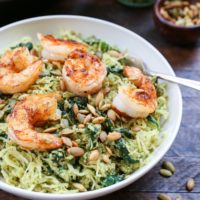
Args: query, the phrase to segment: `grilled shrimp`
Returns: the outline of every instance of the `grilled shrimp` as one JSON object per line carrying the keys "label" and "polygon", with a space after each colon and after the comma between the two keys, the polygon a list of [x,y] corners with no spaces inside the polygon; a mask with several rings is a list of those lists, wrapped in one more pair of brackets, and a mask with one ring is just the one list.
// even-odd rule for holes
{"label": "grilled shrimp", "polygon": [[101,89],[104,78],[105,79],[107,72],[105,65],[103,64],[97,56],[89,54],[83,51],[74,51],[69,55],[67,60],[65,62],[62,73],[68,92],[69,91],[77,95],[85,96],[89,94],[92,94],[97,92]]}
{"label": "grilled shrimp", "polygon": [[56,120],[60,119],[61,115],[60,110],[57,109],[57,101],[62,97],[57,93],[52,93],[48,94],[37,94],[26,97],[22,100],[16,103],[11,113],[7,118],[8,128],[8,136],[20,146],[24,149],[30,150],[47,151],[45,150],[55,149],[61,147],[62,143],[61,139],[49,133],[40,133],[34,130],[34,125],[43,123],[49,120]]}
{"label": "grilled shrimp", "polygon": [[10,51],[10,50],[6,52],[0,60],[0,91],[3,93],[9,94],[13,94],[19,92],[23,92],[25,91],[37,80],[42,69],[43,64],[41,60],[39,60],[34,56],[31,55],[26,47],[20,47]]}
{"label": "grilled shrimp", "polygon": [[85,51],[87,50],[87,46],[84,44],[77,42],[73,40],[66,40],[54,38],[52,35],[43,35],[39,33],[37,35],[39,40],[41,43],[43,49],[42,50],[42,57],[49,60],[54,61],[64,61],[71,52],[75,50],[81,50]]}
{"label": "grilled shrimp", "polygon": [[130,117],[135,118],[144,118],[148,116],[149,114],[154,112],[157,106],[157,99],[156,90],[153,84],[150,79],[143,74],[138,68],[126,66],[123,71],[124,75],[128,77],[130,81],[134,83],[137,88],[135,89],[129,86],[121,86],[119,89],[118,93],[113,100],[112,104],[114,108],[117,111]]}

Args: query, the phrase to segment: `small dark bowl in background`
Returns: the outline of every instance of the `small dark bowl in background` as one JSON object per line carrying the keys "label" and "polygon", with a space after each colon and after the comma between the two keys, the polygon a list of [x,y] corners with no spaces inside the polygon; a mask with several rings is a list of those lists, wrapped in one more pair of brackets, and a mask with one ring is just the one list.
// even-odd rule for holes
{"label": "small dark bowl in background", "polygon": [[188,26],[189,27],[183,26],[175,25],[163,18],[160,13],[160,9],[166,0],[157,0],[155,3],[154,7],[154,11],[153,15],[155,24],[162,36],[163,36],[169,41],[176,44],[180,44],[183,45],[195,43],[200,37],[200,25]]}

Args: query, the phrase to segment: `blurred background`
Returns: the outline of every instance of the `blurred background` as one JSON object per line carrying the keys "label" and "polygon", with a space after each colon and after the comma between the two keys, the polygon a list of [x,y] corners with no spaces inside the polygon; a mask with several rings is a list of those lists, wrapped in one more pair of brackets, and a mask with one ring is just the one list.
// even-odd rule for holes
{"label": "blurred background", "polygon": [[134,8],[126,6],[121,4],[116,0],[72,0],[74,1],[68,0],[0,0],[0,26],[2,26],[15,21],[31,17],[46,15],[60,14],[64,14],[81,15],[94,17],[107,20],[121,25],[134,31],[153,43],[153,45],[158,46],[162,46],[162,44],[166,43],[160,36],[156,30],[153,23],[152,14],[152,6],[143,8]]}
{"label": "blurred background", "polygon": [[[138,3],[134,8],[132,3],[126,6],[118,2],[123,2],[127,5],[127,2],[135,2],[136,1],[131,0],[80,0],[72,0],[74,1],[66,0],[4,0],[0,0],[0,26],[2,26],[12,22],[31,17],[46,15],[62,14],[90,16],[110,21],[116,23],[132,30],[151,42],[151,43],[157,47],[161,47],[164,45],[170,46],[171,44],[167,42],[160,36],[158,31],[155,27],[153,21],[152,15],[153,9],[153,5],[154,0],[135,0],[138,2],[145,2],[152,5],[145,7],[138,7]],[[200,45],[198,41],[195,45]],[[141,5],[144,6],[144,4]]]}

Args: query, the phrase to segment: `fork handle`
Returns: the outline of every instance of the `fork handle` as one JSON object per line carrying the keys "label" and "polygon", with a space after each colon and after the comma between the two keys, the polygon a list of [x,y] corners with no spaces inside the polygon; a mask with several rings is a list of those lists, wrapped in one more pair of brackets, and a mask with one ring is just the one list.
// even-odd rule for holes
{"label": "fork handle", "polygon": [[183,78],[171,76],[163,74],[151,72],[151,75],[157,76],[157,77],[162,79],[164,80],[171,81],[169,82],[180,84],[185,86],[190,87],[197,90],[200,90],[200,81],[197,81]]}

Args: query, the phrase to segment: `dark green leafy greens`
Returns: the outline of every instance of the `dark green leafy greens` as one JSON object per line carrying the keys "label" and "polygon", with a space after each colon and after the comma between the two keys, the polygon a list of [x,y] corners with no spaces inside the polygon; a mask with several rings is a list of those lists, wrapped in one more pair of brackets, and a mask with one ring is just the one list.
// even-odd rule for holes
{"label": "dark green leafy greens", "polygon": [[51,168],[47,163],[43,162],[42,169],[42,171],[45,175],[50,176],[54,174],[54,172]]}
{"label": "dark green leafy greens", "polygon": [[102,124],[102,129],[106,131],[107,132],[113,131],[114,129],[114,125],[112,121],[108,118],[106,118],[104,122]]}
{"label": "dark green leafy greens", "polygon": [[148,122],[154,126],[156,126],[156,128],[160,129],[160,124],[159,123],[153,115],[149,115],[147,118]]}
{"label": "dark green leafy greens", "polygon": [[0,130],[0,140],[7,139],[8,137],[8,135],[4,132]]}
{"label": "dark green leafy greens", "polygon": [[64,159],[66,155],[65,151],[62,149],[57,149],[59,150],[54,150],[50,152],[52,153],[49,153],[49,157],[53,162],[58,163],[62,162]]}
{"label": "dark green leafy greens", "polygon": [[93,36],[89,37],[85,39],[84,38],[84,42],[93,47],[94,50],[99,51],[103,53],[104,53],[112,49],[113,49],[109,44],[102,40],[98,39]]}
{"label": "dark green leafy greens", "polygon": [[71,124],[73,124],[77,123],[77,121],[75,117],[75,115],[73,111],[73,105],[76,103],[79,109],[85,109],[87,105],[88,101],[87,97],[75,96],[74,97],[70,97],[68,100],[68,101],[70,105],[70,106],[66,111],[67,115],[68,113],[68,118]]}
{"label": "dark green leafy greens", "polygon": [[101,127],[100,125],[88,124],[85,130],[85,133],[89,135],[89,139],[90,137],[94,147],[97,146],[98,142],[99,135],[101,131]]}
{"label": "dark green leafy greens", "polygon": [[105,187],[112,185],[123,180],[124,180],[124,176],[122,175],[110,175],[106,177],[105,177],[102,182],[102,186]]}
{"label": "dark green leafy greens", "polygon": [[117,131],[121,133],[123,133],[121,134],[127,137],[130,138],[132,137],[132,133],[129,129],[125,128],[117,128],[119,129],[114,129]]}
{"label": "dark green leafy greens", "polygon": [[28,43],[20,43],[13,47],[10,48],[13,49],[14,49],[18,47],[27,47],[29,51],[33,49],[33,44],[30,42],[26,42]]}
{"label": "dark green leafy greens", "polygon": [[68,100],[68,101],[72,106],[76,103],[78,105],[79,109],[85,109],[85,108],[87,105],[88,101],[87,97],[77,96],[73,97],[70,97]]}
{"label": "dark green leafy greens", "polygon": [[65,112],[66,112],[64,108],[64,102],[63,101],[59,101],[58,103],[58,107],[61,111],[63,115]]}
{"label": "dark green leafy greens", "polygon": [[125,143],[124,139],[121,138],[120,140],[116,141],[115,145],[116,147],[119,151],[121,155],[120,156],[123,160],[125,162],[130,164],[134,164],[139,162],[139,161],[134,159],[130,157],[129,152],[125,144]]}
{"label": "dark green leafy greens", "polygon": [[107,66],[107,72],[110,73],[119,74],[123,72],[123,70],[122,66],[118,65],[113,65],[111,66]]}

